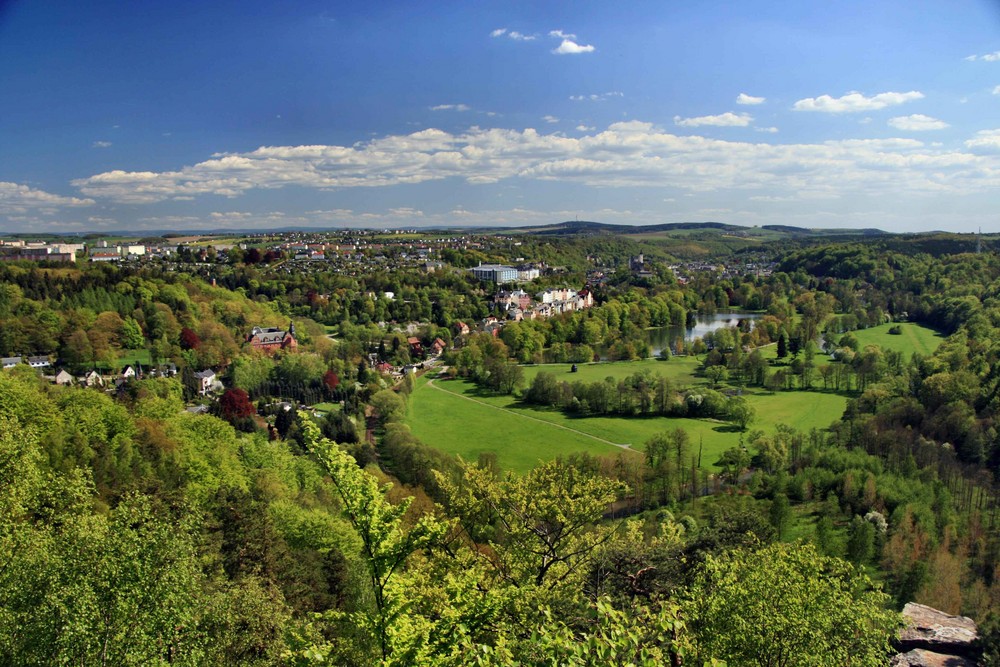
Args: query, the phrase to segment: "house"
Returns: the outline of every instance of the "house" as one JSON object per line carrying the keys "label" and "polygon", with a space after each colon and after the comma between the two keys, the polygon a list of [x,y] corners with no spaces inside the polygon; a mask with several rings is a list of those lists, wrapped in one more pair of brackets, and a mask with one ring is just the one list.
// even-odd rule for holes
{"label": "house", "polygon": [[409,346],[411,356],[415,356],[418,357],[423,356],[423,351],[421,342],[419,338],[415,337],[407,337],[407,343]]}
{"label": "house", "polygon": [[2,358],[2,368],[6,369],[14,367],[22,363],[22,357],[18,356],[10,357]]}
{"label": "house", "polygon": [[176,376],[178,372],[177,367],[173,362],[167,362],[159,365],[152,373],[153,377],[172,377]]}
{"label": "house", "polygon": [[194,375],[198,382],[198,390],[199,394],[204,395],[211,391],[217,377],[214,371],[210,369],[207,369],[203,371],[195,372]]}
{"label": "house", "polygon": [[461,321],[456,321],[453,326],[454,326],[457,335],[467,335],[470,333],[470,329],[468,325]]}
{"label": "house", "polygon": [[60,385],[67,386],[72,384],[74,377],[64,369],[61,369],[55,376],[54,380],[55,384]]}
{"label": "house", "polygon": [[33,368],[43,368],[51,366],[51,362],[47,356],[32,356],[27,358],[27,363]]}
{"label": "house", "polygon": [[80,379],[81,384],[90,387],[104,387],[105,383],[103,377],[95,370],[91,370]]}
{"label": "house", "polygon": [[137,370],[132,366],[128,364],[122,371],[120,375],[120,379],[126,382],[137,378]]}
{"label": "house", "polygon": [[290,321],[288,329],[254,327],[247,338],[247,342],[252,348],[261,350],[268,354],[272,354],[278,351],[290,351],[294,352],[297,348],[294,323]]}
{"label": "house", "polygon": [[435,338],[431,346],[431,353],[436,356],[439,355],[446,349],[447,345],[445,341],[440,338]]}

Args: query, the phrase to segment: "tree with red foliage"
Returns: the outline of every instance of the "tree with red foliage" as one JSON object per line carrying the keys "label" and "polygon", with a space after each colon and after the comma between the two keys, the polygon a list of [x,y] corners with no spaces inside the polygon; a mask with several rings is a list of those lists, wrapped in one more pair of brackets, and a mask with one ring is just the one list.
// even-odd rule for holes
{"label": "tree with red foliage", "polygon": [[250,417],[256,413],[255,408],[246,391],[238,388],[229,388],[223,394],[220,400],[220,409],[222,417],[231,423]]}
{"label": "tree with red foliage", "polygon": [[180,338],[180,343],[182,348],[186,350],[196,349],[200,346],[202,341],[194,331],[186,327],[181,329]]}
{"label": "tree with red foliage", "polygon": [[244,256],[244,262],[247,264],[256,264],[261,262],[262,258],[261,251],[257,248],[251,248],[247,250]]}
{"label": "tree with red foliage", "polygon": [[327,370],[323,377],[323,382],[326,387],[331,391],[335,389],[339,385],[340,381],[339,377],[336,372],[332,370]]}

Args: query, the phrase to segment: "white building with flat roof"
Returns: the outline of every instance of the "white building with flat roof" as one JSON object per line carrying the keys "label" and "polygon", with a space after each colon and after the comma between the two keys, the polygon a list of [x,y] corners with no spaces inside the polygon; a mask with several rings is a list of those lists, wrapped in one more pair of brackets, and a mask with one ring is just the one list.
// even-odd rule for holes
{"label": "white building with flat roof", "polygon": [[518,271],[516,268],[504,265],[484,264],[471,269],[475,277],[480,280],[493,282],[499,284],[510,282],[514,282],[518,280]]}

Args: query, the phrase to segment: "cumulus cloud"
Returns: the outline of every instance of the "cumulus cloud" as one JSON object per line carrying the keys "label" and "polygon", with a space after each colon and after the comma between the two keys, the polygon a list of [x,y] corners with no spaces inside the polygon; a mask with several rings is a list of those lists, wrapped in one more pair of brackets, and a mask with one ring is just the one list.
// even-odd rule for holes
{"label": "cumulus cloud", "polygon": [[891,127],[905,131],[923,131],[938,130],[948,128],[949,124],[943,121],[921,114],[914,114],[907,116],[901,116],[892,118],[887,122]]}
{"label": "cumulus cloud", "polygon": [[568,98],[572,101],[580,102],[583,101],[591,101],[602,102],[615,97],[623,97],[623,93],[618,91],[609,91],[611,92],[599,93],[594,93],[587,95],[572,95]]}
{"label": "cumulus cloud", "polygon": [[48,215],[52,215],[63,209],[94,205],[95,201],[89,198],[80,198],[63,196],[32,188],[28,186],[11,182],[0,182],[0,214],[25,214],[29,212],[37,212]]}
{"label": "cumulus cloud", "polygon": [[767,99],[763,97],[757,97],[749,95],[745,93],[740,93],[736,99],[736,103],[742,105],[758,105],[763,104]]}
{"label": "cumulus cloud", "polygon": [[542,117],[542,120],[546,122],[551,124],[558,123],[560,119],[559,118],[552,115],[546,115]]}
{"label": "cumulus cloud", "polygon": [[108,141],[99,140],[92,143],[92,147],[97,148],[107,148],[112,146],[112,142]]}
{"label": "cumulus cloud", "polygon": [[992,94],[995,95],[1000,95],[1000,85],[998,85],[992,90]]}
{"label": "cumulus cloud", "polygon": [[826,94],[815,98],[805,98],[794,103],[793,109],[797,111],[813,111],[829,113],[845,113],[877,110],[915,100],[925,97],[920,91],[910,91],[905,93],[893,92],[887,92],[868,97],[858,92],[851,92],[839,98],[834,98]]}
{"label": "cumulus cloud", "polygon": [[204,196],[235,197],[245,192],[294,186],[323,191],[390,186],[453,179],[474,185],[516,181],[557,181],[604,188],[631,187],[673,188],[685,193],[743,190],[752,195],[830,193],[834,195],[923,196],[936,193],[994,192],[1000,185],[1000,130],[981,133],[966,143],[966,150],[956,150],[902,138],[834,141],[810,144],[781,144],[745,141],[724,141],[701,136],[679,136],[645,121],[616,122],[602,131],[580,130],[585,133],[574,137],[532,129],[474,128],[455,134],[432,128],[405,135],[392,135],[350,145],[264,146],[249,152],[217,154],[202,162],[163,172],[110,171],[72,182],[87,197],[137,204]]}
{"label": "cumulus cloud", "polygon": [[965,142],[966,147],[977,153],[1000,153],[1000,129],[986,130],[977,132],[975,136]]}
{"label": "cumulus cloud", "polygon": [[779,128],[772,126],[768,127],[758,127],[754,128],[757,132],[774,134],[779,132]]}
{"label": "cumulus cloud", "polygon": [[588,126],[584,124],[578,124],[575,129],[582,132],[594,131],[596,128],[592,126]]}
{"label": "cumulus cloud", "polygon": [[559,30],[552,30],[547,34],[551,37],[556,38],[561,40],[560,45],[551,51],[558,55],[566,55],[590,53],[595,51],[595,46],[587,44],[581,44],[577,42],[577,35]]}
{"label": "cumulus cloud", "polygon": [[590,53],[595,51],[595,47],[592,45],[582,45],[568,39],[564,39],[558,47],[552,50],[552,53],[560,55]]}
{"label": "cumulus cloud", "polygon": [[496,38],[501,37],[507,33],[507,28],[499,28],[491,31],[491,37]]}
{"label": "cumulus cloud", "polygon": [[440,111],[451,110],[455,111],[464,112],[471,110],[471,107],[465,104],[441,104],[430,107],[431,111]]}
{"label": "cumulus cloud", "polygon": [[712,115],[689,118],[673,117],[676,125],[686,127],[715,126],[744,127],[749,125],[753,119],[749,114],[735,114],[731,112],[727,112],[719,115]]}

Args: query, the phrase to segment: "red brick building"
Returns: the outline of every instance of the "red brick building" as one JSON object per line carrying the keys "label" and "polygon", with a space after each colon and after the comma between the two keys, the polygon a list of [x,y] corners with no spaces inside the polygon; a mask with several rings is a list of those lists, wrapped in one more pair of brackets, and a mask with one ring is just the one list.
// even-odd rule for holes
{"label": "red brick building", "polygon": [[297,347],[294,324],[290,322],[288,329],[254,327],[247,339],[247,343],[253,348],[261,350],[268,354],[272,354],[278,351],[296,351]]}

